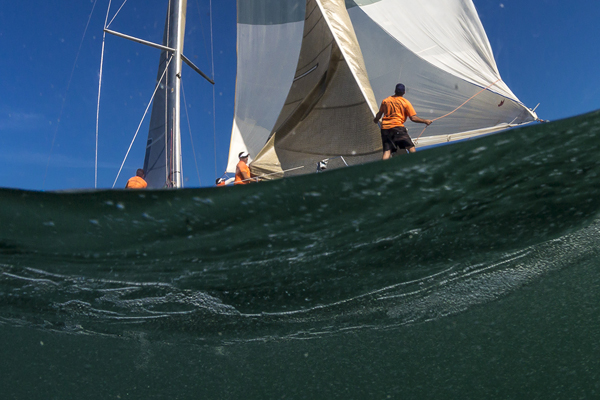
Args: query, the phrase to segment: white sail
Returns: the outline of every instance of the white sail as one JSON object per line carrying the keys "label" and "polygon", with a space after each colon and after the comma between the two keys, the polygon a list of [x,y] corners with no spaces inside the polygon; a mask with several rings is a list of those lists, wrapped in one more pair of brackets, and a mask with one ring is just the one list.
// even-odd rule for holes
{"label": "white sail", "polygon": [[[262,151],[250,166],[259,173],[280,172],[292,167],[306,166],[300,173],[312,172],[315,160],[320,157],[357,156],[355,161],[370,159],[382,149],[372,117],[382,99],[392,94],[396,83],[403,82],[408,89],[405,97],[410,100],[421,117],[435,119],[455,111],[431,125],[416,142],[420,146],[470,137],[537,120],[535,114],[522,104],[501,79],[487,37],[471,0],[301,0],[238,0],[238,74],[235,116],[228,168],[230,172],[236,167],[238,151],[249,151],[255,158],[259,147]],[[365,101],[370,112],[348,112]],[[424,126],[409,126],[411,135],[415,140]],[[270,24],[274,15],[285,15],[281,25]],[[274,4],[289,13],[272,11]],[[295,61],[295,76],[289,65]],[[303,39],[298,32],[303,24]],[[339,61],[339,69],[331,69]],[[304,23],[297,19],[304,14]]]}
{"label": "white sail", "polygon": [[299,173],[311,172],[318,162],[326,158],[343,156],[346,163],[353,164],[380,158],[381,146],[379,130],[372,120],[378,106],[370,85],[358,42],[343,0],[307,0],[306,5],[306,16],[302,46],[294,81],[269,141],[252,163],[253,172],[258,175],[266,175],[271,178],[282,177],[284,171]]}
{"label": "white sail", "polygon": [[253,159],[266,143],[280,112],[294,77],[301,45],[305,13],[305,0],[237,0],[238,17],[237,50],[237,71],[235,109],[227,171],[234,173],[240,151],[248,151]]}
{"label": "white sail", "polygon": [[[419,141],[419,145],[450,141],[537,120],[537,116],[522,104],[502,80],[494,59],[492,50],[472,0],[437,0],[419,1],[393,0],[353,0],[348,9],[362,49],[373,90],[379,101],[392,94],[395,82],[403,82],[407,87],[406,98],[410,100],[420,116],[431,119],[446,115],[474,96],[467,104],[452,114],[432,124],[423,134]],[[413,138],[419,135],[423,128],[413,126]]]}

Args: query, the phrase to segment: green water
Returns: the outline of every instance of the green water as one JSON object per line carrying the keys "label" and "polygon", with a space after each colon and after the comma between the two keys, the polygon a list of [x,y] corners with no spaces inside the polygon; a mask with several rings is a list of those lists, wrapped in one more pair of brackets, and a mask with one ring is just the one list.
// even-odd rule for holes
{"label": "green water", "polygon": [[310,340],[274,339],[223,345],[195,344],[178,345],[163,341],[149,341],[141,334],[132,332],[122,338],[80,335],[66,335],[35,329],[0,326],[0,349],[6,360],[0,367],[2,386],[7,399],[107,399],[128,398],[187,399],[191,398],[234,399],[296,398],[301,399],[399,399],[452,398],[471,399],[493,398],[564,399],[596,399],[600,391],[600,334],[598,326],[599,276],[597,262],[588,262],[549,275],[497,301],[475,307],[466,312],[425,323],[387,329],[357,329],[337,335]]}
{"label": "green water", "polygon": [[323,398],[359,399],[490,398],[572,399],[597,397],[600,389],[599,236],[600,112],[567,120],[525,128],[373,164],[246,187],[140,192],[112,191],[53,193],[0,190],[0,355],[0,384],[3,399],[206,398],[210,399]]}

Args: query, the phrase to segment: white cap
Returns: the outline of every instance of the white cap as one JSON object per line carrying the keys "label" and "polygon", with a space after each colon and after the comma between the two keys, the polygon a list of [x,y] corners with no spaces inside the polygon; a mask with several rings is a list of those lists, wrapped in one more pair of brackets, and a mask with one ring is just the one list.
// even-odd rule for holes
{"label": "white cap", "polygon": [[240,153],[239,152],[239,156],[240,160],[241,158],[245,158],[249,156],[249,153],[244,151]]}

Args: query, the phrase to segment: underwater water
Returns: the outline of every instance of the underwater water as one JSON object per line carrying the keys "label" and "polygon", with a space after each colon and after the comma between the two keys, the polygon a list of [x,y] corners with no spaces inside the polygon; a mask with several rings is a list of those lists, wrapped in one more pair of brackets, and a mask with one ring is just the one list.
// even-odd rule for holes
{"label": "underwater water", "polygon": [[600,397],[600,111],[548,124],[541,124],[428,150],[382,162],[242,187],[190,189],[174,191],[127,191],[37,192],[0,189],[0,388],[5,399],[189,399],[341,398],[346,399],[503,398],[564,399]]}

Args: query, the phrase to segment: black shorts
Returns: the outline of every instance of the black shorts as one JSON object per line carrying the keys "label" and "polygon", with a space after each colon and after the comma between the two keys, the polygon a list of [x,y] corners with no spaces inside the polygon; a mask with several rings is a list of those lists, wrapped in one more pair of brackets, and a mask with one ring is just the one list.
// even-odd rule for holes
{"label": "black shorts", "polygon": [[400,126],[389,129],[381,129],[381,135],[382,139],[383,151],[390,151],[394,152],[398,149],[407,149],[411,148],[415,146],[408,134],[407,128],[403,126]]}

